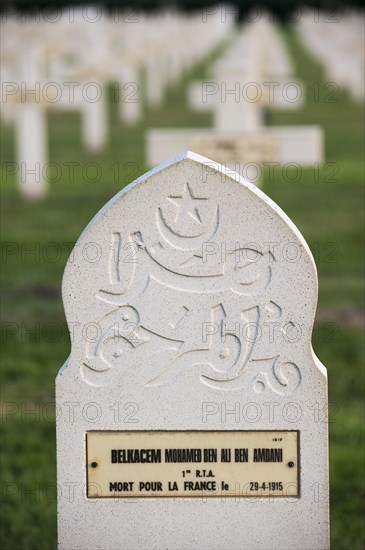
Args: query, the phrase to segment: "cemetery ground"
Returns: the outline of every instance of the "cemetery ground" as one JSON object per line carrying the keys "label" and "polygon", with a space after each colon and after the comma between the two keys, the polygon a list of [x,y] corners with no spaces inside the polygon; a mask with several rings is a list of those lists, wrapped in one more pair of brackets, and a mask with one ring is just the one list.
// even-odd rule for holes
{"label": "cemetery ground", "polygon": [[[2,507],[1,540],[3,549],[50,549],[56,546],[56,485],[54,399],[54,377],[69,354],[70,343],[62,306],[61,293],[62,273],[73,243],[91,218],[116,192],[148,169],[144,162],[144,132],[147,127],[208,126],[211,122],[209,114],[191,113],[186,106],[186,87],[192,78],[204,77],[205,66],[201,65],[175,88],[171,90],[163,107],[145,113],[143,124],[127,129],[118,122],[112,87],[110,91],[111,137],[105,153],[92,157],[82,151],[79,118],[73,113],[52,113],[49,118],[50,134],[49,159],[59,167],[50,172],[50,191],[45,201],[30,203],[19,200],[15,185],[16,177],[6,174],[5,164],[2,179],[3,251],[2,262],[2,359],[1,372],[3,412],[2,433]],[[315,352],[328,370],[330,411],[331,538],[333,550],[360,549],[364,544],[364,528],[362,502],[364,497],[363,470],[362,270],[363,124],[363,108],[352,103],[347,93],[329,88],[321,68],[303,50],[292,30],[286,29],[285,36],[296,61],[297,76],[307,84],[305,105],[298,111],[269,112],[269,124],[320,124],[325,130],[326,162],[321,169],[303,168],[298,180],[296,169],[265,171],[263,190],[285,211],[298,227],[311,247],[317,264],[320,290],[317,317],[313,338]],[[14,136],[11,128],[3,127],[3,163],[14,163]]]}

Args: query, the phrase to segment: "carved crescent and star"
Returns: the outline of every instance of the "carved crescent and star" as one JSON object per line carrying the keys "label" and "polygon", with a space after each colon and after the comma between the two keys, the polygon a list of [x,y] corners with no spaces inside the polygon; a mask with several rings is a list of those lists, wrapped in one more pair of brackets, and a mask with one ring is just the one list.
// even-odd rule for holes
{"label": "carved crescent and star", "polygon": [[202,219],[198,208],[201,203],[200,201],[207,201],[209,197],[200,197],[194,196],[191,188],[187,182],[183,192],[181,195],[169,195],[166,200],[170,201],[176,208],[176,215],[174,220],[175,224],[180,222],[182,217],[186,217],[194,221],[199,224],[202,224]]}
{"label": "carved crescent and star", "polygon": [[[171,382],[189,365],[194,368],[201,382],[215,389],[228,389],[242,386],[247,363],[252,359],[262,312],[255,298],[271,283],[273,258],[270,252],[260,253],[260,258],[254,262],[246,261],[245,249],[237,248],[227,253],[224,260],[211,254],[208,262],[203,260],[203,246],[216,236],[217,242],[221,240],[217,234],[220,227],[220,206],[208,196],[202,196],[185,181],[180,194],[169,192],[150,217],[155,230],[143,230],[136,228],[127,235],[128,241],[122,246],[124,236],[116,231],[112,233],[112,252],[109,259],[109,286],[97,293],[97,298],[118,308],[101,318],[102,334],[98,343],[90,346],[87,351],[87,360],[84,365],[84,377],[94,376],[96,384],[107,370],[113,376],[113,365],[119,364],[119,370],[126,365],[144,365],[146,384],[157,385]],[[300,373],[294,364],[287,362],[282,367],[271,362],[267,368],[267,380],[262,378],[264,370],[263,365],[254,382],[256,389],[266,387],[277,393],[295,390],[300,381]],[[191,329],[196,324],[201,327],[210,320],[213,326],[225,322],[227,316],[236,322],[250,324],[252,332],[248,343],[227,331],[228,347],[223,347],[218,333],[210,336],[205,344],[195,338],[197,332]],[[125,246],[133,248],[137,261],[129,268],[123,261]],[[236,296],[235,306],[227,315],[224,303],[233,292]],[[275,317],[280,307],[270,301],[267,311]],[[164,294],[164,300],[159,304],[155,304],[158,294]],[[127,364],[123,357],[127,354],[129,358]],[[128,321],[128,326],[124,327],[123,321]],[[129,332],[133,324],[133,335]],[[289,383],[286,378],[296,380]]]}
{"label": "carved crescent and star", "polygon": [[180,259],[179,267],[185,265],[194,258],[200,258],[203,244],[211,240],[218,230],[219,224],[219,206],[210,203],[209,197],[198,196],[193,190],[190,184],[186,183],[181,194],[171,194],[166,197],[167,201],[164,207],[159,207],[156,216],[156,225],[162,241],[154,244],[152,252],[163,249],[165,243],[170,250],[185,252],[190,252],[190,254]]}

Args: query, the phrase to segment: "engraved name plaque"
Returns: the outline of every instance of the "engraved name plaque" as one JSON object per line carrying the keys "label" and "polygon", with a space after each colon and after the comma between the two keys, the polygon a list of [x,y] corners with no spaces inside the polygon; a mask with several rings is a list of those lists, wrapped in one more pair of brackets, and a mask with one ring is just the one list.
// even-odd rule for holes
{"label": "engraved name plaque", "polygon": [[89,498],[116,497],[255,497],[261,496],[280,497],[299,497],[299,433],[295,431],[210,431],[204,432],[164,431],[140,432],[92,431],[87,433],[87,485]]}

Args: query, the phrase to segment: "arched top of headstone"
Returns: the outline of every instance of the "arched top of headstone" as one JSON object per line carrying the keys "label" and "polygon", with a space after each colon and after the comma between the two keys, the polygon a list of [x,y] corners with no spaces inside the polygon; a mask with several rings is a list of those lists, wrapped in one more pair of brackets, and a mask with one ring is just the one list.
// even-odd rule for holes
{"label": "arched top of headstone", "polygon": [[93,386],[124,385],[153,388],[173,384],[199,384],[207,389],[230,391],[244,388],[257,394],[264,392],[286,396],[299,390],[306,376],[317,369],[324,375],[325,369],[314,356],[310,342],[317,297],[317,280],[315,264],[309,248],[298,230],[281,209],[262,192],[235,173],[212,161],[188,151],[145,174],[120,192],[100,210],[81,235],[67,264],[63,282],[63,297],[67,319],[72,333],[72,352],[67,366],[80,383]]}

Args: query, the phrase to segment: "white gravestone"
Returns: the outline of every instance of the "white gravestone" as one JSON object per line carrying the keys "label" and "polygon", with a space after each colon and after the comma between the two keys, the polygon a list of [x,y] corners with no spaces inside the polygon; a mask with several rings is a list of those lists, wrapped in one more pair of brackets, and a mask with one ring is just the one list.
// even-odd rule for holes
{"label": "white gravestone", "polygon": [[256,187],[214,162],[189,151],[144,175],[114,197],[87,226],[68,261],[63,282],[63,301],[72,336],[72,352],[57,376],[58,537],[60,549],[288,549],[325,550],[328,546],[327,385],[326,370],[311,350],[311,335],[317,300],[317,276],[313,257],[301,234],[280,208]]}

